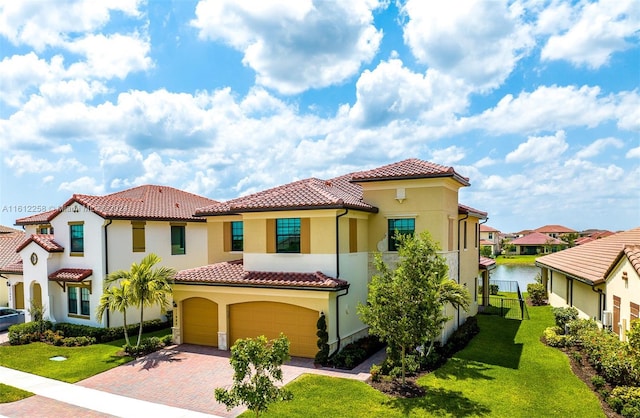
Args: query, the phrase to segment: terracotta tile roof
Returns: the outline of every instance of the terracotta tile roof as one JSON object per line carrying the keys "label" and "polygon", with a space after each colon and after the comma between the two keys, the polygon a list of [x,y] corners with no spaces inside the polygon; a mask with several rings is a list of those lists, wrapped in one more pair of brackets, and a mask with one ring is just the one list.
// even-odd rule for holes
{"label": "terracotta tile roof", "polygon": [[485,224],[481,224],[480,227],[480,231],[483,232],[500,232],[500,231],[496,229]]}
{"label": "terracotta tile roof", "polygon": [[575,245],[581,245],[590,242],[594,241],[595,239],[591,237],[583,237],[576,239],[574,242]]}
{"label": "terracotta tile roof", "polygon": [[51,210],[26,217],[17,219],[16,221],[16,225],[44,224],[48,223],[61,211],[58,209],[53,209]]}
{"label": "terracotta tile roof", "polygon": [[179,271],[175,277],[175,283],[212,284],[252,287],[257,286],[291,288],[341,289],[347,287],[348,283],[344,280],[332,278],[320,272],[312,273],[270,272],[248,271],[244,270],[242,260],[225,262]]}
{"label": "terracotta tile roof", "polygon": [[20,245],[17,247],[16,252],[19,252],[26,247],[29,243],[33,242],[40,246],[48,252],[63,252],[64,248],[54,240],[54,235],[46,234],[32,234]]}
{"label": "terracotta tile roof", "polygon": [[16,250],[25,240],[26,236],[25,232],[17,231],[16,232],[0,234],[0,273],[22,273],[22,261],[20,256]]}
{"label": "terracotta tile roof", "polygon": [[73,282],[80,282],[92,275],[92,269],[67,268],[63,268],[56,271],[48,276],[48,279],[52,281]]}
{"label": "terracotta tile roof", "polygon": [[485,239],[481,239],[480,241],[480,245],[494,245],[496,244],[492,241],[487,240]]}
{"label": "terracotta tile roof", "polygon": [[[197,216],[218,215],[254,211],[286,210],[324,208],[350,208],[377,213],[377,208],[365,202],[361,186],[357,183],[365,181],[393,180],[414,178],[453,177],[464,185],[469,185],[468,179],[461,176],[451,167],[447,167],[416,159],[410,159],[371,170],[352,173],[327,180],[312,178],[297,181],[220,203],[201,207],[195,211]],[[477,211],[476,213],[486,216],[485,212]]]}
{"label": "terracotta tile roof", "polygon": [[638,274],[640,275],[640,245],[635,245],[631,246],[627,245],[624,249],[624,254],[628,257],[629,261]]}
{"label": "terracotta tile roof", "polygon": [[347,175],[328,180],[323,180],[312,178],[301,180],[242,197],[218,204],[200,208],[196,211],[196,215],[214,215],[252,211],[281,210],[323,208],[350,208],[373,212],[378,212],[376,208],[364,202],[362,198],[362,190],[360,186],[349,183]]}
{"label": "terracotta tile roof", "polygon": [[23,231],[19,230],[9,227],[2,225],[0,225],[0,235],[9,234],[18,232],[22,232]]}
{"label": "terracotta tile roof", "polygon": [[[552,269],[593,284],[601,283],[605,281],[609,270],[623,252],[627,246],[635,246],[640,245],[640,227],[622,232],[575,247],[541,257],[536,259],[536,265]],[[634,250],[627,250],[634,254]]]}
{"label": "terracotta tile roof", "polygon": [[487,212],[481,211],[465,205],[461,204],[458,205],[458,210],[459,214],[467,214],[473,216],[479,217],[481,219],[486,219],[488,215]]}
{"label": "terracotta tile roof", "polygon": [[561,225],[546,225],[533,230],[536,232],[545,233],[569,233],[578,232],[574,230]]}
{"label": "terracotta tile roof", "polygon": [[452,177],[465,186],[470,186],[469,179],[458,174],[453,167],[445,166],[417,159],[407,159],[402,161],[369,170],[357,172],[352,174],[352,182],[358,182],[409,179],[439,177]]}
{"label": "terracotta tile roof", "polygon": [[193,216],[197,208],[218,203],[214,200],[179,190],[171,187],[154,185],[144,185],[103,196],[98,196],[75,194],[66,202],[62,205],[61,209],[47,212],[26,218],[18,219],[15,223],[19,225],[26,224],[41,223],[43,220],[47,222],[54,218],[59,212],[69,207],[72,203],[76,202],[93,212],[106,219],[131,219],[160,220],[203,221],[203,219]]}
{"label": "terracotta tile roof", "polygon": [[496,267],[497,265],[495,260],[491,258],[487,257],[480,256],[479,261],[479,267],[480,269],[489,270]]}
{"label": "terracotta tile roof", "polygon": [[554,238],[548,236],[548,235],[538,232],[533,232],[529,234],[511,241],[511,244],[518,245],[567,245],[564,241]]}

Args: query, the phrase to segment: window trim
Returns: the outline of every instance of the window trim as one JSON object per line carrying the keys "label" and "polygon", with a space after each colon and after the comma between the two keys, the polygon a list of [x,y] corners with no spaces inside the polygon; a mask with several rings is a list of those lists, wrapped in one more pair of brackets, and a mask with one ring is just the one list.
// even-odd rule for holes
{"label": "window trim", "polygon": [[[186,223],[170,223],[170,239],[171,255],[186,255]],[[177,252],[174,246],[174,232],[174,228],[179,228],[182,232],[181,236],[180,243],[178,243]]]}
{"label": "window trim", "polygon": [[[298,254],[302,253],[302,222],[301,218],[275,218],[275,252],[281,254]],[[294,240],[297,236],[297,249],[290,250],[286,250],[281,247],[280,242],[281,238]],[[293,230],[289,232],[280,232],[280,229],[293,228]],[[279,225],[286,222],[289,223],[293,223],[293,226]],[[294,242],[287,247],[290,248]]]}
{"label": "window trim", "polygon": [[416,228],[415,223],[416,219],[412,217],[388,217],[387,220],[387,225],[388,243],[387,250],[390,252],[398,252],[398,246],[396,241],[394,238],[396,230],[403,235],[410,235],[402,232],[406,229],[401,230],[398,228],[394,228],[392,232],[391,228],[393,223],[400,221],[409,221],[413,223],[413,228],[411,231],[411,236],[415,236]]}
{"label": "window trim", "polygon": [[[74,221],[68,222],[69,230],[69,246],[70,256],[83,256],[85,248],[84,241],[84,221]],[[74,227],[78,227],[79,225],[81,228],[82,236],[79,238],[75,238],[76,240],[80,239],[82,247],[80,251],[74,250],[74,242],[73,231]]]}
{"label": "window trim", "polygon": [[[230,221],[230,252],[244,252],[244,225],[243,221]],[[239,224],[240,234],[237,234],[237,228],[233,228],[238,226]],[[234,248],[234,244],[237,244],[239,242],[239,248]],[[239,239],[236,237],[240,237]]]}
{"label": "window trim", "polygon": [[[72,283],[66,284],[67,300],[67,316],[73,318],[90,319],[91,315],[91,296],[92,292],[91,287],[91,283],[90,281],[70,284]],[[70,308],[71,304],[69,303],[71,294],[75,295],[75,312],[72,312]],[[83,304],[85,301],[87,310],[83,311]]]}

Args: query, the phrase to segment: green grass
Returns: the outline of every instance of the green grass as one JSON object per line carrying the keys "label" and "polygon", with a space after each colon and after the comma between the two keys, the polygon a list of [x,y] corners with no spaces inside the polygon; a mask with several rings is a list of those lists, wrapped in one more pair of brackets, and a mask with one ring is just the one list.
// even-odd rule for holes
{"label": "green grass", "polygon": [[[70,383],[74,383],[133,360],[133,357],[117,355],[126,341],[122,339],[107,343],[95,344],[83,347],[60,347],[38,342],[25,345],[9,346],[0,346],[0,366],[6,367]],[[144,337],[156,336],[160,337],[171,333],[170,328],[158,331],[143,334]],[[64,361],[53,361],[48,359],[56,356],[63,356],[68,359]]]}
{"label": "green grass", "polygon": [[426,388],[426,397],[411,399],[392,399],[374,390],[365,383],[305,374],[287,386],[294,394],[294,400],[273,405],[265,416],[336,417],[394,417],[398,416],[431,417],[555,417],[578,416],[582,418],[604,417],[599,401],[589,388],[572,373],[566,356],[558,350],[546,346],[539,341],[544,328],[553,324],[550,306],[529,308],[531,319],[520,322],[494,316],[478,315],[481,331],[467,347],[458,353],[437,371],[419,378],[418,383]]}
{"label": "green grass", "polygon": [[0,383],[0,403],[8,403],[13,402],[33,396],[34,394],[30,392]]}
{"label": "green grass", "polygon": [[535,264],[535,259],[540,256],[536,255],[512,255],[506,256],[502,255],[498,255],[495,260],[497,265],[510,264],[533,265]]}

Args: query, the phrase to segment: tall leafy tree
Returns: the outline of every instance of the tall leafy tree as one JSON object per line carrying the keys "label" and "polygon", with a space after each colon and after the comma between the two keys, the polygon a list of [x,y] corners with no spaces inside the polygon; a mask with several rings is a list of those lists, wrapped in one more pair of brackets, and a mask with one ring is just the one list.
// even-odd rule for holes
{"label": "tall leafy tree", "polygon": [[257,418],[262,412],[267,411],[269,404],[279,400],[288,400],[292,398],[292,394],[285,388],[280,388],[275,384],[283,379],[281,367],[283,363],[289,359],[289,340],[282,333],[278,338],[270,341],[264,336],[260,336],[254,339],[250,338],[237,340],[231,350],[230,364],[234,370],[233,383],[231,389],[215,388],[215,399],[224,404],[230,409],[241,404],[246,405],[248,409],[254,412]]}
{"label": "tall leafy tree", "polygon": [[445,324],[450,318],[444,314],[444,308],[448,304],[467,310],[470,302],[470,295],[465,288],[448,278],[446,260],[437,253],[440,249],[427,231],[417,236],[397,235],[399,260],[395,269],[390,269],[383,261],[379,253],[375,255],[375,265],[379,273],[373,277],[369,287],[367,305],[358,305],[358,313],[363,321],[370,326],[369,332],[376,335],[393,349],[399,350],[402,363],[402,383],[406,382],[406,354],[421,345],[427,346],[425,355],[429,355]]}
{"label": "tall leafy tree", "polygon": [[128,306],[134,306],[140,309],[140,319],[138,337],[136,346],[140,345],[142,337],[144,314],[144,308],[159,305],[163,311],[170,307],[170,296],[172,293],[172,289],[171,285],[176,272],[174,269],[166,267],[155,267],[162,259],[155,254],[151,253],[144,257],[140,263],[133,263],[129,271],[123,270],[119,270],[108,275],[106,282],[107,285],[116,282],[121,282],[128,281]]}
{"label": "tall leafy tree", "polygon": [[107,285],[103,291],[96,312],[98,320],[101,321],[106,310],[116,311],[123,314],[124,322],[124,335],[127,347],[130,345],[127,326],[127,319],[126,312],[128,307],[132,306],[132,296],[130,290],[130,284],[129,280],[120,280],[120,285],[110,287]]}

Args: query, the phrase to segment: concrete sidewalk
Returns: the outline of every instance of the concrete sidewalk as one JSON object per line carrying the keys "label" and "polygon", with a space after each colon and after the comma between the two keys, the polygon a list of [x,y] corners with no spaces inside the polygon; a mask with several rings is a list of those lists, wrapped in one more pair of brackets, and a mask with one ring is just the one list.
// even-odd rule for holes
{"label": "concrete sidewalk", "polygon": [[22,372],[0,366],[0,383],[23,389],[41,396],[90,410],[118,417],[127,417],[138,418],[142,416],[171,417],[180,418],[217,417],[212,415],[180,408],[173,407],[127,397],[67,383]]}

